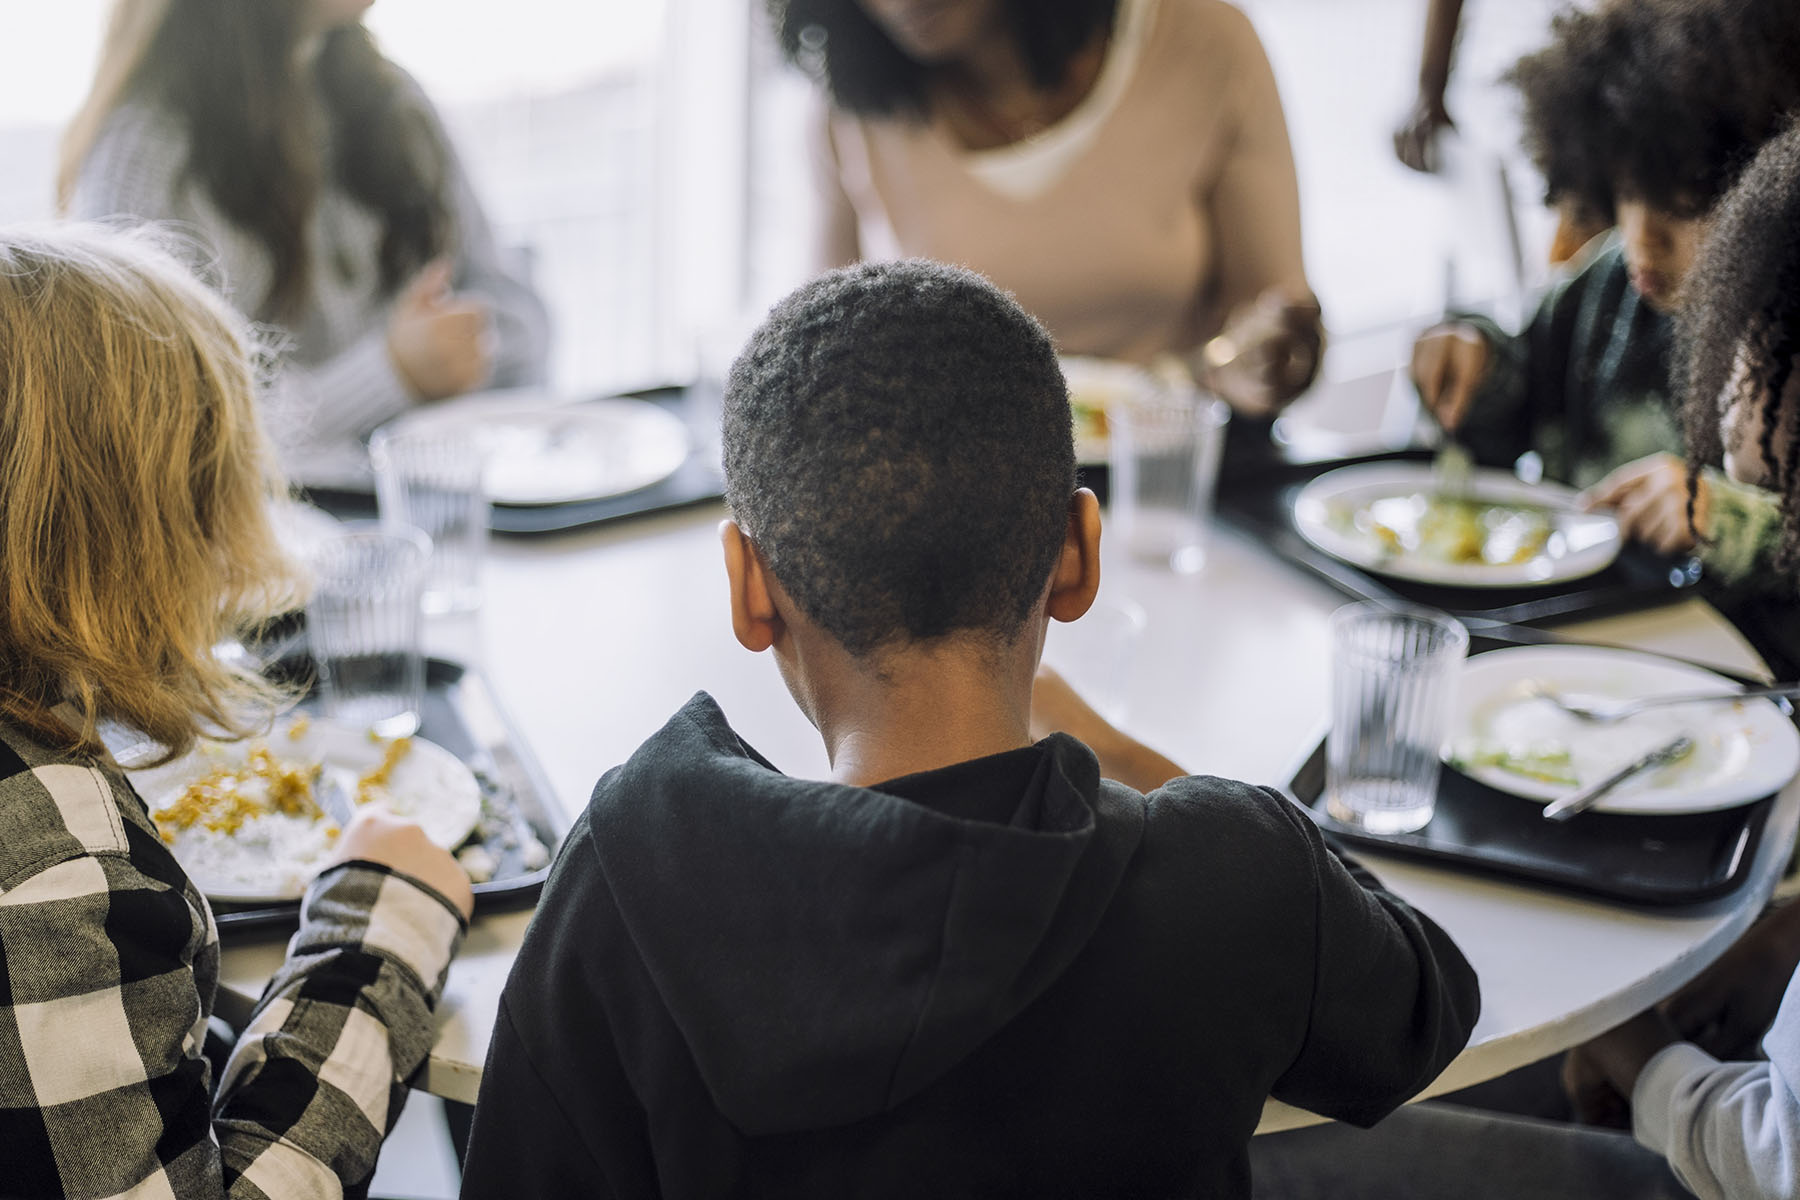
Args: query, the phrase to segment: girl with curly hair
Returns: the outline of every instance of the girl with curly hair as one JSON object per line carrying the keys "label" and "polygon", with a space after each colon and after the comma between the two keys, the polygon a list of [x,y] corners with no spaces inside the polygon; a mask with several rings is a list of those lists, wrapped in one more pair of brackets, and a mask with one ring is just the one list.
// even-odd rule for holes
{"label": "girl with curly hair", "polygon": [[197,240],[195,265],[246,315],[283,331],[282,362],[266,416],[289,473],[308,486],[368,486],[363,436],[409,407],[482,387],[539,381],[545,370],[546,322],[542,304],[500,251],[430,102],[410,78],[381,54],[359,19],[372,0],[116,0],[90,95],[64,136],[58,182],[61,207],[72,216],[164,221]]}
{"label": "girl with curly hair", "polygon": [[214,656],[213,646],[294,605],[303,582],[274,539],[267,504],[280,488],[258,417],[250,345],[242,319],[146,235],[67,225],[43,231],[0,230],[0,806],[0,1191],[9,1196],[322,1197],[365,1194],[378,1151],[435,1036],[433,1010],[473,904],[467,877],[417,826],[363,814],[339,835],[338,860],[308,887],[288,958],[260,1000],[217,1079],[203,1049],[221,970],[217,927],[206,898],[181,868],[100,733],[113,726],[157,745],[165,761],[193,747],[198,736],[244,736],[265,726],[277,696],[267,683]]}
{"label": "girl with curly hair", "polygon": [[1686,393],[1684,419],[1690,451],[1696,462],[1720,462],[1733,478],[1770,489],[1781,497],[1779,534],[1757,531],[1763,539],[1779,546],[1778,561],[1786,574],[1800,567],[1800,122],[1763,148],[1737,188],[1720,207],[1688,285],[1690,300],[1678,318],[1680,361]]}
{"label": "girl with curly hair", "polygon": [[[1520,61],[1511,76],[1523,94],[1528,147],[1546,178],[1551,202],[1574,205],[1619,227],[1550,293],[1516,336],[1480,316],[1459,314],[1425,333],[1414,348],[1413,373],[1427,407],[1485,461],[1506,466],[1527,450],[1539,454],[1547,476],[1589,488],[1592,502],[1616,509],[1628,534],[1663,552],[1685,552],[1697,546],[1689,521],[1689,487],[1670,375],[1673,319],[1688,303],[1688,275],[1715,206],[1761,145],[1800,104],[1800,9],[1787,0],[1625,0],[1557,18],[1552,45]],[[1769,549],[1750,536],[1772,510],[1770,497],[1732,481],[1702,457],[1692,508],[1708,573],[1733,588],[1757,586]]]}
{"label": "girl with curly hair", "polygon": [[[1665,1003],[1572,1052],[1565,1076],[1578,1085],[1575,1097],[1590,1106],[1621,1096],[1630,1099],[1636,1139],[1668,1158],[1682,1180],[1699,1196],[1767,1197],[1792,1195],[1800,1131],[1800,904],[1773,908],[1699,979]],[[1765,146],[1715,213],[1705,246],[1690,277],[1678,325],[1685,422],[1695,461],[1722,461],[1731,478],[1768,487],[1780,497],[1779,515],[1761,538],[1777,548],[1774,568],[1791,583],[1800,565],[1800,128],[1798,121]]]}
{"label": "girl with curly hair", "polygon": [[1241,414],[1265,415],[1300,393],[1316,374],[1324,336],[1320,310],[1304,274],[1296,174],[1273,73],[1250,21],[1221,0],[767,0],[788,58],[817,77],[830,102],[818,119],[815,169],[821,210],[815,264],[824,269],[868,259],[924,257],[971,267],[1007,290],[1052,331],[1062,352],[1144,362],[1160,354],[1178,354]]}

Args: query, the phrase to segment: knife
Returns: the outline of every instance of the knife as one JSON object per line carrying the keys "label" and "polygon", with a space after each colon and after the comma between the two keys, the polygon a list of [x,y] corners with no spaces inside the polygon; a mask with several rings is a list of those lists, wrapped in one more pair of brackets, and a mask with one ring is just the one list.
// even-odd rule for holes
{"label": "knife", "polygon": [[1562,822],[1587,809],[1625,781],[1643,772],[1683,757],[1693,749],[1693,738],[1684,734],[1634,760],[1603,780],[1576,791],[1550,804],[1543,812],[1545,819]]}

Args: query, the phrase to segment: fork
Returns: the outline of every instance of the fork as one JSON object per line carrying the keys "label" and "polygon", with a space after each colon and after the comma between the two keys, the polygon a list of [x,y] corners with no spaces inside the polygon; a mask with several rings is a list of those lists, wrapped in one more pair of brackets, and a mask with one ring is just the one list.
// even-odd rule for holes
{"label": "fork", "polygon": [[325,770],[313,782],[313,799],[320,809],[340,830],[348,826],[354,816],[355,805],[340,783]]}
{"label": "fork", "polygon": [[1447,434],[1433,461],[1432,468],[1433,483],[1436,491],[1453,499],[1466,498],[1471,492],[1474,461],[1470,451],[1451,434]]}
{"label": "fork", "polygon": [[1544,699],[1580,721],[1599,724],[1615,723],[1649,709],[1684,704],[1740,700],[1756,698],[1785,698],[1800,697],[1800,683],[1785,683],[1749,688],[1734,692],[1676,693],[1649,697],[1607,705],[1586,704],[1572,700],[1550,687],[1534,682],[1529,685],[1529,696]]}

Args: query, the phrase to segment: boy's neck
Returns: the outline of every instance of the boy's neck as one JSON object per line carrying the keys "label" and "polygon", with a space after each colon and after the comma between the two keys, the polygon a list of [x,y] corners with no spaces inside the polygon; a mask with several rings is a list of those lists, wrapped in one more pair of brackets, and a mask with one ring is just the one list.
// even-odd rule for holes
{"label": "boy's neck", "polygon": [[1030,712],[1035,656],[952,643],[927,649],[912,649],[883,656],[878,670],[868,666],[836,673],[815,685],[809,707],[826,745],[834,781],[861,787],[1031,745]]}

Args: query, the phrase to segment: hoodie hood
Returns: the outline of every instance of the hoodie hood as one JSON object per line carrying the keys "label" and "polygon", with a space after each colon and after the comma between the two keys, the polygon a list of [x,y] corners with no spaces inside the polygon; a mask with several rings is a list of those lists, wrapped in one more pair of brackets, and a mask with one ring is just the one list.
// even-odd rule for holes
{"label": "hoodie hood", "polygon": [[746,1134],[765,1134],[843,1125],[890,1109],[939,1079],[1053,984],[1085,945],[1106,911],[1143,833],[1143,801],[1127,788],[1100,781],[1096,759],[1082,743],[1058,734],[1036,745],[1041,760],[1006,823],[959,819],[882,791],[786,777],[738,738],[711,697],[701,692],[627,762],[600,780],[587,815],[600,871],[658,1004],[670,1014],[719,1110]]}

